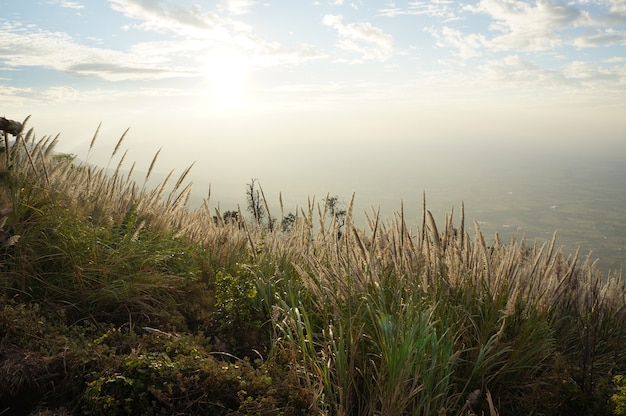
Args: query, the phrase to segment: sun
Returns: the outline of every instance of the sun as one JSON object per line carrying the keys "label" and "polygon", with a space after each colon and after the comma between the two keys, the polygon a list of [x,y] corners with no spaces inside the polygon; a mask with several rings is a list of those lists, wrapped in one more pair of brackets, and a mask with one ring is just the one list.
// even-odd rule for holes
{"label": "sun", "polygon": [[229,48],[212,49],[202,60],[203,70],[205,76],[207,88],[206,92],[216,104],[221,105],[230,106],[242,103],[246,101],[248,94],[248,81],[250,65],[249,60],[243,53],[237,50]]}

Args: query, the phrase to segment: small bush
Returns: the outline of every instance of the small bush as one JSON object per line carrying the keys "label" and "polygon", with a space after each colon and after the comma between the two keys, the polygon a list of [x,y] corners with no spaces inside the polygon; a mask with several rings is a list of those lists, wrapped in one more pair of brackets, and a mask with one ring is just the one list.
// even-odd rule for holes
{"label": "small bush", "polygon": [[[192,337],[163,334],[153,335],[146,334],[138,338],[130,353],[124,356],[116,354],[115,364],[92,373],[83,396],[83,411],[89,414],[104,415],[142,414],[147,415],[174,414],[221,415],[274,414],[293,415],[304,414],[306,407],[305,397],[295,400],[299,392],[285,382],[285,377],[277,373],[278,368],[259,361],[253,364],[246,359],[227,362],[215,357],[201,345],[204,341],[200,338],[200,344]],[[113,345],[112,337],[107,337],[101,342]]]}
{"label": "small bush", "polygon": [[613,378],[616,384],[616,391],[611,398],[613,403],[615,407],[614,414],[618,416],[626,416],[626,378],[622,375],[618,375]]}

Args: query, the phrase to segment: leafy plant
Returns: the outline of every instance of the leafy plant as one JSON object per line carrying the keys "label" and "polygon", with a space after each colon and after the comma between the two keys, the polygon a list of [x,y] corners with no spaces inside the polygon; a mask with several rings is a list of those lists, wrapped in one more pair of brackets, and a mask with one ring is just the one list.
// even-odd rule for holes
{"label": "leafy plant", "polygon": [[613,378],[617,386],[616,391],[612,396],[611,399],[615,407],[614,412],[615,415],[620,416],[626,415],[626,378],[622,375],[618,375]]}

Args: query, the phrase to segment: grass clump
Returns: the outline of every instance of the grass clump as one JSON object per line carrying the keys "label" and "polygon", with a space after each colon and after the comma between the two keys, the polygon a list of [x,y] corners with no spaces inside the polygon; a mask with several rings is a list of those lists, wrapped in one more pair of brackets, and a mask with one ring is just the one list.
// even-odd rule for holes
{"label": "grass clump", "polygon": [[457,227],[451,212],[440,230],[424,204],[422,223],[411,229],[401,210],[389,220],[372,211],[363,230],[354,224],[352,202],[340,216],[312,200],[299,213],[288,216],[288,227],[246,220],[239,211],[235,220],[224,220],[220,212],[210,212],[208,200],[197,210],[187,209],[190,187],[185,182],[190,166],[169,186],[170,176],[151,190],[146,185],[158,155],[154,156],[142,187],[121,172],[125,154],[115,161],[126,132],[112,151],[113,174],[52,152],[56,139],[36,139],[32,130],[7,147],[0,179],[0,414],[22,414],[418,415],[623,414],[623,375],[626,371],[626,291],[622,275],[599,275],[591,258],[580,262],[578,253],[568,256],[556,247],[556,236],[544,244],[497,240],[488,246],[478,226],[466,228],[462,205]]}

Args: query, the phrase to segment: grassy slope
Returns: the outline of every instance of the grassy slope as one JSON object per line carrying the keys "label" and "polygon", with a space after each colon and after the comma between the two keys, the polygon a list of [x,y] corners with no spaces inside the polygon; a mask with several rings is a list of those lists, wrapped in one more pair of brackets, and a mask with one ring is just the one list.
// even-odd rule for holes
{"label": "grassy slope", "polygon": [[[297,214],[292,232],[273,232],[248,222],[223,222],[206,207],[190,212],[187,208],[186,170],[177,180],[150,191],[116,173],[107,177],[102,170],[53,155],[53,139],[35,141],[31,131],[2,155],[0,210],[6,207],[0,261],[0,414],[184,414],[275,415],[320,414],[344,415],[529,414],[612,414],[613,376],[626,373],[626,291],[621,276],[599,276],[590,261],[562,257],[552,242],[541,247],[514,241],[487,247],[480,233],[470,238],[465,229],[462,211],[459,226],[453,226],[451,215],[439,231],[427,210],[417,232],[408,227],[401,212],[386,222],[372,212],[367,230],[354,228],[350,212],[338,238],[338,224],[313,202]],[[123,136],[112,155],[112,162],[123,141]]]}

